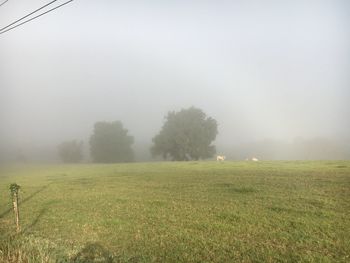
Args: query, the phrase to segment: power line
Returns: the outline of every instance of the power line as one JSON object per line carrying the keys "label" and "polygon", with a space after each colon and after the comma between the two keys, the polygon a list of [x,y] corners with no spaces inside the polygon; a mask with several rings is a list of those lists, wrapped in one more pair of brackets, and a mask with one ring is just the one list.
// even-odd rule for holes
{"label": "power line", "polygon": [[19,22],[35,13],[52,4],[58,0],[54,0],[50,2],[28,14],[21,18],[17,20],[2,28],[0,30],[1,31]]}
{"label": "power line", "polygon": [[0,7],[5,4],[5,3],[9,1],[10,0],[7,0],[3,1],[0,5]]}
{"label": "power line", "polygon": [[[0,30],[0,34],[6,33],[7,32],[18,27],[31,21],[42,16],[59,8],[75,0],[70,0],[44,12],[23,22],[12,27],[11,28],[10,26],[20,21],[34,13],[51,4],[54,2],[58,1],[56,0],[53,1],[27,15],[16,21],[1,29]],[[9,26],[10,28],[8,28]],[[7,30],[4,30],[5,29]]]}

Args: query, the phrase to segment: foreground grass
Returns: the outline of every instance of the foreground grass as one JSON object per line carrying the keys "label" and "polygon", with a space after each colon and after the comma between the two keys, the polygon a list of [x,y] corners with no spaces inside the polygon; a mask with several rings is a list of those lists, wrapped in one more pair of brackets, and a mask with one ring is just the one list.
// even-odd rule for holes
{"label": "foreground grass", "polygon": [[[20,166],[3,168],[0,172],[0,261],[25,262],[277,262],[350,262],[350,161],[325,161],[321,162],[224,162],[147,163],[102,165]],[[22,234],[13,238],[13,217],[9,200],[8,185],[13,182],[22,186],[20,210],[22,222]]]}

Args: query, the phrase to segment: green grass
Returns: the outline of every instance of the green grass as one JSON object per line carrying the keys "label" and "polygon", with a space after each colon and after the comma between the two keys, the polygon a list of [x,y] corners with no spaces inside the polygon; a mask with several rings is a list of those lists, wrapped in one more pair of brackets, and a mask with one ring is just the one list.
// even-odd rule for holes
{"label": "green grass", "polygon": [[[182,162],[146,163],[99,165],[23,166],[3,167],[0,172],[0,261],[17,262],[20,255],[23,262],[350,262],[350,161],[301,162]],[[8,187],[13,181],[21,185],[20,200],[20,210],[22,233],[14,237],[14,226]]]}

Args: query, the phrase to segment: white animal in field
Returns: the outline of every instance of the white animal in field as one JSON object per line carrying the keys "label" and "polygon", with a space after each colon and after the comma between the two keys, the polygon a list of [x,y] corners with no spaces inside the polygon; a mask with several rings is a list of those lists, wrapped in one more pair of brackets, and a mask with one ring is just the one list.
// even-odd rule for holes
{"label": "white animal in field", "polygon": [[260,160],[258,158],[254,157],[250,158],[247,158],[244,160],[248,161],[252,161],[257,162]]}
{"label": "white animal in field", "polygon": [[218,155],[216,159],[218,160],[216,161],[224,161],[226,158],[226,156],[224,156]]}

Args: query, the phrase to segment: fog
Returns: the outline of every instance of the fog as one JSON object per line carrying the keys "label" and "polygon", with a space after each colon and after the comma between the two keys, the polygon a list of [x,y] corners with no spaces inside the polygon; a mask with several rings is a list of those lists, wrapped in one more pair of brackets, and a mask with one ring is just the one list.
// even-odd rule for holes
{"label": "fog", "polygon": [[[218,152],[233,160],[256,156],[263,160],[294,159],[350,159],[350,23],[350,5],[348,1],[184,1],[105,1],[75,0],[70,4],[20,27],[0,35],[0,144],[2,158],[12,159],[19,153],[34,161],[57,161],[56,146],[63,141],[74,139],[83,140],[88,161],[89,139],[95,122],[120,120],[135,139],[134,148],[137,161],[152,160],[148,150],[153,136],[160,131],[166,112],[194,106],[200,108],[208,115],[216,119],[219,125],[219,133],[215,142]],[[0,8],[0,28],[48,2],[35,0],[29,1],[9,1]]]}

